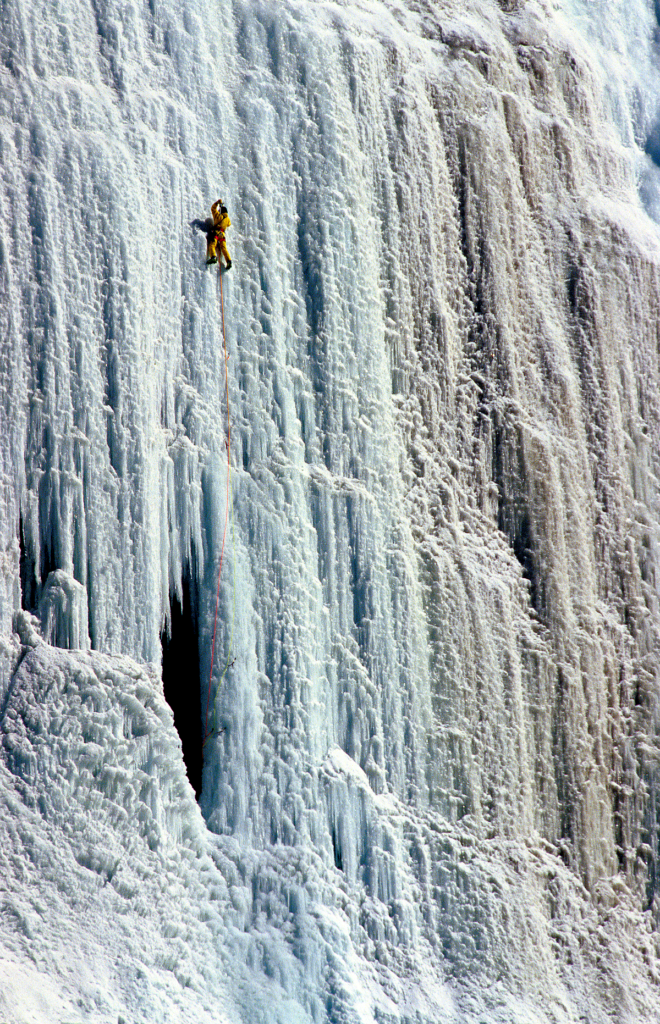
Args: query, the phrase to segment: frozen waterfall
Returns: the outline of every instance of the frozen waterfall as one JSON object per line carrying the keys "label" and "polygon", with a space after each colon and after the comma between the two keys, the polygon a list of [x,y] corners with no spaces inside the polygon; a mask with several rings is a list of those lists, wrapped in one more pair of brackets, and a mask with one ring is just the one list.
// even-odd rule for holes
{"label": "frozen waterfall", "polygon": [[[651,1024],[660,1018],[659,784],[660,584],[660,8],[650,0],[227,0],[60,0],[4,0],[0,12],[0,282],[0,1020],[13,1024],[205,1021],[232,1024]],[[221,277],[204,265],[205,239],[195,226],[219,197],[229,206],[232,270]]]}

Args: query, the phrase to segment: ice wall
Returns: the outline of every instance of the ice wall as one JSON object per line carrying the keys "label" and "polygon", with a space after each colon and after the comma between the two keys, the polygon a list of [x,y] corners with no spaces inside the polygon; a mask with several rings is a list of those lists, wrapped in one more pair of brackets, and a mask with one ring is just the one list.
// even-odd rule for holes
{"label": "ice wall", "polygon": [[[607,6],[613,44],[589,5],[354,3],[26,3],[10,0],[0,13],[0,166],[2,561],[0,568],[3,764],[10,886],[22,858],[11,818],[30,806],[28,835],[37,845],[48,820],[39,765],[62,756],[58,730],[84,728],[53,777],[62,794],[49,839],[78,855],[67,790],[79,748],[95,767],[79,780],[80,817],[101,845],[123,844],[133,872],[166,880],[150,902],[92,857],[76,883],[91,894],[99,877],[111,912],[178,952],[142,957],[152,982],[150,1020],[219,1007],[229,1020],[428,1021],[652,1021],[658,1017],[656,909],[658,624],[658,229],[651,219],[655,80],[650,78],[653,6],[636,4],[634,67],[627,7]],[[163,632],[178,620],[174,605],[194,611],[198,651],[182,652],[181,688],[211,695],[199,819],[188,795],[163,817],[181,756],[156,678]],[[108,981],[100,994],[82,986],[81,1009],[91,1020],[139,1003],[140,978],[122,984],[105,960],[125,940],[126,961],[141,962],[137,944],[112,934],[88,939]],[[204,240],[193,225],[220,195],[230,208],[233,269],[221,281],[203,265]],[[112,726],[127,697],[161,714],[147,729],[149,752]],[[7,928],[6,949],[76,989],[14,923]],[[72,894],[57,906],[73,932],[84,917]],[[224,540],[215,659],[210,665],[218,567]],[[83,696],[89,688],[98,721],[88,737]],[[49,925],[39,948],[73,940]],[[186,948],[197,965],[191,975],[173,967]],[[58,874],[35,870],[46,894]],[[227,507],[227,392],[231,435]],[[209,856],[214,873],[189,865]]]}

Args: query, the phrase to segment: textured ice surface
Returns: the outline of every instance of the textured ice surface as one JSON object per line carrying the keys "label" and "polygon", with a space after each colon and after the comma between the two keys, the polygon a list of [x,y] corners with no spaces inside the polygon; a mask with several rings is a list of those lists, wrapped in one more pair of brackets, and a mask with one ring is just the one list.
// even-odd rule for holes
{"label": "textured ice surface", "polygon": [[[652,68],[653,4],[393,2],[43,3],[7,0],[0,14],[0,584],[1,1018],[16,1022],[95,1021],[397,1022],[547,1024],[656,1021],[660,1015],[657,924],[658,464],[660,457],[659,347],[660,245],[654,221],[656,82]],[[171,630],[184,710],[188,693],[199,740],[212,686],[200,805],[195,802],[160,676],[162,630]],[[223,277],[231,430],[228,516],[226,389],[219,285],[194,226],[220,195],[229,205],[232,271]],[[225,536],[215,657],[210,665],[217,573]]]}

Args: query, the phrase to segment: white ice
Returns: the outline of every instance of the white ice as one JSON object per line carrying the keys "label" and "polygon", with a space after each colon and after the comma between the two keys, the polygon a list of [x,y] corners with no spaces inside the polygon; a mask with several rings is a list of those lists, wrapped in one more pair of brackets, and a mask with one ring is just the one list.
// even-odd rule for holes
{"label": "white ice", "polygon": [[[6,0],[0,12],[0,886],[0,1020],[25,1024],[212,1020],[232,1024],[464,1024],[650,1024],[660,1017],[658,921],[658,576],[660,423],[658,178],[653,141],[660,110],[652,2],[312,0],[178,0]],[[193,594],[198,650],[182,651],[181,690],[201,703],[199,735],[212,685],[201,797],[197,805],[161,679],[162,636]],[[220,196],[230,209],[232,270],[221,278],[204,266],[204,236],[193,226]],[[225,538],[213,665],[211,661],[218,567]],[[231,440],[227,506],[227,389]]]}

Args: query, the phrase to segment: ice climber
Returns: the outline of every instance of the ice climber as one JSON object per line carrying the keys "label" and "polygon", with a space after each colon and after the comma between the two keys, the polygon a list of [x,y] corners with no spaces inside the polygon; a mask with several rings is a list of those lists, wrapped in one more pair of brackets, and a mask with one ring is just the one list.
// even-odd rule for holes
{"label": "ice climber", "polygon": [[225,232],[231,225],[227,209],[219,199],[211,207],[212,220],[207,231],[207,265],[219,263],[216,254],[216,248],[219,244],[220,252],[224,259],[227,271],[231,268],[232,262],[226,245]]}

